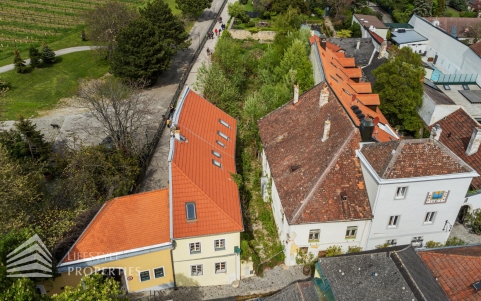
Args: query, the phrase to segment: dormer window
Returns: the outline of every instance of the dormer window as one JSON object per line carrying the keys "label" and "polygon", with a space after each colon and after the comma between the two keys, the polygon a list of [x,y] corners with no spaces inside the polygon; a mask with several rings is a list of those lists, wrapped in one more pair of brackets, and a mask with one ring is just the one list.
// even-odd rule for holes
{"label": "dormer window", "polygon": [[213,155],[219,158],[221,158],[221,154],[220,153],[213,150],[212,153]]}
{"label": "dormer window", "polygon": [[221,119],[219,119],[219,122],[223,125],[228,128],[230,128],[230,125],[228,123]]}
{"label": "dormer window", "polygon": [[217,131],[218,135],[227,140],[229,140],[229,137],[225,134],[219,131],[218,132]]}
{"label": "dormer window", "polygon": [[221,163],[215,160],[212,160],[212,163],[216,166],[220,168],[222,167]]}
{"label": "dormer window", "polygon": [[186,203],[186,219],[189,221],[195,221],[196,219],[196,207],[195,202],[190,202]]}
{"label": "dormer window", "polygon": [[221,146],[225,148],[226,146],[224,143],[218,140],[216,140],[216,143]]}

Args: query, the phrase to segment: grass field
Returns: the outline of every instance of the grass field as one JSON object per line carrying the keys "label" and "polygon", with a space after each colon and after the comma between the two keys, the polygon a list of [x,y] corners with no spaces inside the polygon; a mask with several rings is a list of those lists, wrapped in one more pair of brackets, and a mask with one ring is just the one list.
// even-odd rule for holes
{"label": "grass field", "polygon": [[446,12],[448,12],[452,14],[452,17],[459,17],[459,12],[456,10],[450,7],[447,7]]}
{"label": "grass field", "polygon": [[80,79],[92,77],[97,78],[107,73],[108,69],[107,63],[98,59],[93,52],[88,51],[64,55],[57,58],[57,62],[53,65],[33,70],[29,73],[25,74],[19,74],[14,71],[0,74],[0,77],[11,83],[11,90],[6,93],[7,109],[7,119],[17,119],[20,114],[28,118],[36,115],[39,110],[45,110],[50,109],[62,98],[71,96],[76,90]]}
{"label": "grass field", "polygon": [[[83,27],[81,15],[96,7],[94,6],[108,2],[110,0],[0,0],[0,66],[12,63],[13,57],[13,50],[16,46],[23,58],[27,58],[28,54],[28,49],[32,44],[37,47],[44,43],[49,44],[53,50],[76,46],[87,45],[91,45],[93,42],[81,42],[80,33]],[[147,0],[118,0],[136,7],[143,6]],[[175,0],[164,0],[170,7],[175,15],[182,13],[176,8]]]}

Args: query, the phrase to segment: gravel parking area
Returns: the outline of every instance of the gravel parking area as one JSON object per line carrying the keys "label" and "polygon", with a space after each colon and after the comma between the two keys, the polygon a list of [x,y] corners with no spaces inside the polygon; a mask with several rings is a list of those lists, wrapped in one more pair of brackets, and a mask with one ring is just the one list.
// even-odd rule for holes
{"label": "gravel parking area", "polygon": [[481,235],[479,235],[473,234],[468,232],[470,231],[461,224],[458,224],[453,226],[450,236],[450,238],[455,237],[456,237],[463,240],[464,241],[468,244],[480,244],[481,242]]}

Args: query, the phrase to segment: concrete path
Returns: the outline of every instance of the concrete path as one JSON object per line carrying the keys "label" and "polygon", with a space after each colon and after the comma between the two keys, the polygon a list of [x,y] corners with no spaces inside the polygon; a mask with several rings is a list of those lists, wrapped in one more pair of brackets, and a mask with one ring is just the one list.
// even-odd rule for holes
{"label": "concrete path", "polygon": [[[205,10],[191,30],[189,35],[192,40],[191,45],[188,50],[177,53],[173,60],[171,68],[162,74],[156,86],[151,91],[152,95],[161,97],[172,98],[174,95],[182,75],[192,60],[199,44],[206,34],[224,0],[214,0],[210,9]],[[168,160],[170,132],[165,128],[163,134],[160,139],[150,163],[148,167],[139,191],[143,192],[164,188],[168,186]],[[210,62],[210,57],[207,56],[207,48],[213,50],[219,37],[215,37],[207,41],[192,69],[185,84],[191,87],[195,83],[197,75],[197,69],[201,66],[202,62]],[[221,15],[224,22],[228,21],[227,4]],[[220,29],[220,23],[216,23],[216,28]],[[169,104],[165,104],[164,114]],[[229,4],[235,2],[235,0],[229,0]]]}
{"label": "concrete path", "polygon": [[[176,290],[172,289],[168,289],[155,292],[155,301],[165,301],[170,300],[181,301],[204,300],[217,300],[222,298],[222,300],[236,300],[235,298],[229,299],[229,297],[246,296],[250,296],[260,294],[265,294],[278,291],[295,282],[308,279],[302,272],[302,267],[298,266],[289,267],[287,270],[277,266],[272,269],[264,272],[264,277],[253,276],[240,281],[240,285],[237,289],[229,285],[206,286],[186,287],[180,287]],[[137,300],[143,296],[149,296],[150,292],[136,293],[130,295],[131,300]]]}
{"label": "concrete path", "polygon": [[382,22],[385,23],[394,23],[390,15],[386,12],[380,7],[375,3],[369,2],[368,0],[368,7],[377,12],[380,12],[382,15]]}
{"label": "concrete path", "polygon": [[335,38],[337,37],[335,28],[334,27],[329,17],[327,16],[324,18],[326,26],[329,27],[332,33],[332,37]]}
{"label": "concrete path", "polygon": [[468,244],[481,244],[481,235],[477,235],[469,232],[469,229],[468,229],[461,224],[455,224],[452,229],[449,237],[451,238],[456,237],[463,240],[464,241]]}
{"label": "concrete path", "polygon": [[[77,52],[93,50],[99,48],[99,46],[76,46],[78,47],[74,47],[62,49],[54,51],[56,55],[56,56],[60,56],[66,54]],[[0,67],[0,73],[8,72],[9,71],[14,70],[14,64],[4,66]],[[27,65],[30,63],[30,59],[26,59],[25,61]]]}

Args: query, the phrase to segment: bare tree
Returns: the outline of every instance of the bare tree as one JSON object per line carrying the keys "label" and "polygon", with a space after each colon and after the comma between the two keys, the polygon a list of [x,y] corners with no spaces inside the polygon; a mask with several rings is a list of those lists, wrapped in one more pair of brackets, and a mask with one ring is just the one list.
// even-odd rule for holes
{"label": "bare tree", "polygon": [[98,127],[91,123],[89,131],[93,134],[100,134],[104,137],[110,137],[114,145],[119,149],[130,153],[139,154],[142,150],[146,142],[145,131],[147,129],[149,117],[152,113],[153,98],[142,93],[142,89],[146,83],[130,82],[124,82],[111,76],[101,79],[85,80],[81,83],[77,94],[79,107],[86,108],[99,123]]}
{"label": "bare tree", "polygon": [[338,15],[351,5],[352,1],[353,0],[327,0],[327,4],[332,7],[335,11],[335,15],[334,18],[336,19]]}
{"label": "bare tree", "polygon": [[137,17],[136,11],[129,7],[124,3],[115,1],[111,1],[97,7],[93,10],[85,13],[84,18],[88,30],[87,35],[90,40],[107,44],[107,57],[110,59],[116,44],[116,38],[120,30],[128,24],[132,20]]}

